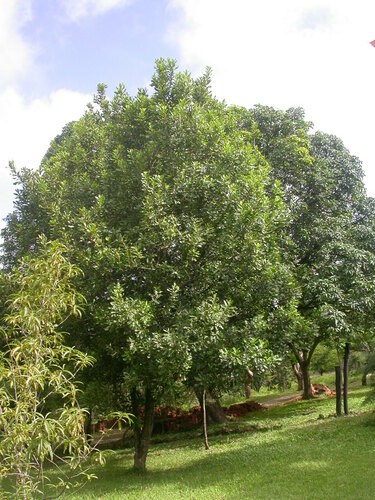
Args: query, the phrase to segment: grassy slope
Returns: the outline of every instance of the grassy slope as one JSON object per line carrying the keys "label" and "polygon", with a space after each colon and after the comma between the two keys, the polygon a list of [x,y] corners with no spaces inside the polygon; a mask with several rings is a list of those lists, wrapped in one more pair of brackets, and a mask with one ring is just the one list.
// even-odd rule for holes
{"label": "grassy slope", "polygon": [[[375,499],[375,414],[371,412],[375,406],[375,396],[371,388],[356,387],[350,391],[350,410],[354,413],[346,418],[334,418],[335,400],[323,397],[312,401],[304,402],[300,401],[267,411],[248,415],[239,423],[228,424],[227,427],[244,427],[255,423],[260,430],[253,432],[210,437],[210,451],[204,451],[200,437],[152,445],[148,459],[148,472],[144,475],[137,475],[132,472],[132,451],[126,450],[114,453],[103,469],[96,470],[99,479],[89,484],[72,498],[83,499],[187,499],[230,499],[234,498],[267,499]],[[318,419],[319,414],[325,415],[325,419]]]}

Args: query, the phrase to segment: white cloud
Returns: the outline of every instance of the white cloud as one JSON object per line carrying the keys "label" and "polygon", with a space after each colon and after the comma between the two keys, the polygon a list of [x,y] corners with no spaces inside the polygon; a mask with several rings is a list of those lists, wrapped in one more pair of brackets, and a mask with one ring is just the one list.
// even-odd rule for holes
{"label": "white cloud", "polygon": [[19,28],[30,19],[31,15],[30,0],[2,0],[0,11],[0,59],[1,63],[0,80],[0,88],[11,82],[18,76],[25,72],[31,66],[33,51],[22,39],[18,32]]}
{"label": "white cloud", "polygon": [[218,97],[225,98],[228,102],[250,106],[258,102],[284,109],[293,106],[305,107],[307,118],[314,122],[317,128],[341,137],[351,152],[362,159],[366,173],[366,183],[370,194],[375,195],[375,153],[373,149],[375,102],[373,86],[375,79],[375,49],[368,43],[375,38],[375,5],[373,1],[365,0],[360,2],[328,0],[269,0],[262,2],[250,0],[233,0],[229,2],[221,0],[173,0],[170,5],[181,10],[183,15],[183,23],[171,30],[170,36],[177,44],[181,53],[180,62],[199,73],[207,64],[213,68],[213,89]]}
{"label": "white cloud", "polygon": [[13,160],[21,167],[26,166],[30,168],[36,168],[39,164],[51,141],[61,130],[64,125],[69,121],[77,119],[84,114],[87,103],[91,100],[92,96],[69,90],[61,89],[45,97],[27,102],[15,89],[9,88],[0,95],[0,136],[9,139],[3,142],[0,151],[0,163],[2,167],[7,164],[9,160]]}
{"label": "white cloud", "polygon": [[124,6],[129,4],[133,0],[60,0],[63,7],[67,15],[72,21],[76,21],[85,16],[90,15],[97,15],[102,14],[112,9]]}
{"label": "white cloud", "polygon": [[91,100],[91,96],[65,89],[61,89],[41,99],[36,99],[28,102],[13,88],[9,88],[0,94],[0,136],[2,140],[2,145],[0,149],[0,212],[3,218],[11,210],[12,196],[13,191],[12,182],[7,166],[10,160],[14,160],[16,167],[20,168],[25,166],[29,168],[37,168],[51,141],[61,130],[66,123],[79,118],[84,113],[87,103]]}
{"label": "white cloud", "polygon": [[20,29],[32,16],[30,0],[1,0],[0,16],[0,135],[1,139],[0,158],[0,222],[12,210],[13,189],[12,180],[7,167],[9,160],[14,160],[18,167],[26,166],[35,169],[39,164],[51,141],[61,130],[64,124],[81,116],[91,96],[65,89],[58,90],[43,98],[27,101],[18,88],[19,79],[28,75],[35,67],[32,48],[23,40],[20,34]]}

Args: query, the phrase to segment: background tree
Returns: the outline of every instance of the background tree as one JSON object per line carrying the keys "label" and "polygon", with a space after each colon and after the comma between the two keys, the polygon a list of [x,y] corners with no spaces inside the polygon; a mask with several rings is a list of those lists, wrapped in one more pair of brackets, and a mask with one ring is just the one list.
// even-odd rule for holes
{"label": "background tree", "polygon": [[[309,372],[309,368],[313,353],[320,342],[331,339],[338,343],[368,328],[373,329],[374,285],[374,251],[372,201],[366,198],[362,180],[363,174],[360,161],[349,153],[340,140],[333,136],[321,133],[309,134],[311,123],[305,121],[303,110],[299,108],[289,110],[285,112],[262,106],[257,106],[248,112],[242,109],[237,110],[237,119],[240,128],[249,131],[256,125],[260,131],[253,135],[257,145],[269,162],[271,179],[279,181],[283,192],[283,198],[288,214],[288,225],[283,245],[284,255],[293,271],[296,293],[294,305],[280,303],[274,313],[276,344],[287,346],[294,354],[303,374],[304,384],[304,398],[312,396]],[[279,334],[283,327],[284,335]]]}
{"label": "background tree", "polygon": [[335,367],[338,363],[338,356],[337,349],[332,345],[326,345],[322,344],[318,345],[316,349],[312,358],[311,366],[311,370],[322,375],[325,373],[329,373],[334,371]]}

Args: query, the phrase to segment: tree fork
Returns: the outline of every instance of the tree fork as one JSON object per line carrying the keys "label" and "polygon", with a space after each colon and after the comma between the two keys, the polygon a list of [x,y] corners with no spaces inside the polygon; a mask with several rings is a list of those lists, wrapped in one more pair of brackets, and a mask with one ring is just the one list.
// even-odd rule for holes
{"label": "tree fork", "polygon": [[[218,399],[213,397],[209,389],[205,389],[205,403],[207,420],[208,424],[213,423],[225,423],[227,420],[223,409],[222,408]],[[201,407],[203,408],[203,389],[196,387],[194,389],[197,398]]]}
{"label": "tree fork", "polygon": [[300,366],[300,365],[298,362],[295,364],[292,363],[292,367],[297,379],[297,389],[298,391],[302,391],[303,389],[303,375]]}
{"label": "tree fork", "polygon": [[309,368],[312,356],[316,348],[320,341],[318,337],[314,342],[310,350],[303,350],[300,352],[289,343],[289,346],[294,354],[299,365],[302,373],[303,383],[303,392],[302,399],[309,399],[313,398],[314,394],[312,386],[310,377]]}

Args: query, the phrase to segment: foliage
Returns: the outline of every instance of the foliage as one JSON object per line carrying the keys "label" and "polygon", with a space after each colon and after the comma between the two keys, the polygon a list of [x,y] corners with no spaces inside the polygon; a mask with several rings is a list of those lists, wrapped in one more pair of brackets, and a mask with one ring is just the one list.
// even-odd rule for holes
{"label": "foliage", "polygon": [[[43,491],[50,477],[50,471],[45,469],[46,464],[59,468],[57,487],[63,489],[83,476],[87,479],[91,476],[79,468],[87,458],[91,450],[83,430],[85,412],[77,403],[77,388],[75,379],[78,372],[92,363],[93,359],[80,351],[65,345],[61,327],[70,315],[81,315],[83,299],[72,287],[71,281],[79,272],[77,268],[69,263],[64,256],[65,248],[56,242],[48,243],[42,238],[40,256],[30,259],[24,259],[10,278],[15,290],[9,302],[8,314],[3,315],[1,335],[5,347],[0,353],[0,478],[14,478],[15,497],[20,498],[34,497]],[[60,470],[61,464],[66,464],[68,469]]]}
{"label": "foliage", "polygon": [[185,380],[191,385],[202,384],[217,392],[231,384],[236,377],[243,377],[244,367],[255,365],[263,371],[273,359],[262,338],[268,316],[277,301],[292,294],[288,268],[280,260],[278,246],[285,220],[278,186],[270,187],[267,164],[261,154],[252,148],[247,135],[238,129],[235,112],[211,96],[209,69],[197,80],[186,73],[178,72],[174,61],[158,60],[152,81],[153,95],[142,88],[135,97],[129,96],[121,84],[110,101],[106,98],[104,85],[99,86],[95,103],[79,121],[69,125],[51,146],[38,172],[25,170],[18,174],[20,185],[15,209],[4,232],[4,259],[7,265],[18,255],[35,249],[39,232],[62,240],[69,249],[70,257],[86,274],[75,282],[88,301],[85,318],[71,328],[76,343],[98,359],[90,378],[104,380],[114,385],[124,383],[137,392],[141,403],[147,389],[155,402],[177,390]]}
{"label": "foliage", "polygon": [[333,347],[329,345],[319,344],[314,352],[311,362],[311,370],[316,373],[320,373],[321,376],[324,373],[334,372],[335,366],[339,364],[337,350]]}
{"label": "foliage", "polygon": [[373,352],[371,352],[367,354],[366,359],[364,366],[363,372],[364,380],[366,380],[366,376],[371,373],[374,373],[375,371],[375,353]]}
{"label": "foliage", "polygon": [[288,218],[286,237],[281,243],[286,258],[292,270],[296,293],[293,301],[280,302],[274,313],[273,343],[277,350],[287,346],[295,355],[308,380],[306,372],[315,349],[320,342],[330,340],[339,346],[346,340],[352,340],[367,330],[373,331],[374,291],[375,260],[374,255],[374,201],[366,197],[362,180],[363,174],[360,161],[350,154],[338,138],[319,132],[310,135],[311,124],[305,121],[303,110],[299,108],[280,111],[264,106],[256,106],[252,111],[237,110],[237,119],[240,129],[249,130],[258,125],[259,131],[255,141],[269,162],[271,178],[280,182]]}
{"label": "foliage", "polygon": [[116,410],[122,406],[118,403],[114,389],[112,385],[104,380],[100,383],[97,379],[84,384],[84,389],[78,395],[78,400],[80,405],[88,409],[92,421],[91,423],[108,418],[108,414]]}

